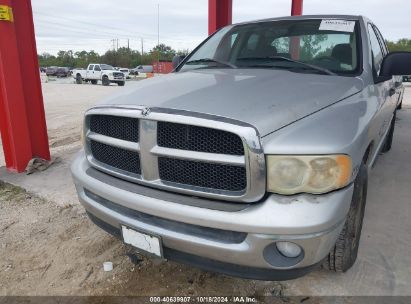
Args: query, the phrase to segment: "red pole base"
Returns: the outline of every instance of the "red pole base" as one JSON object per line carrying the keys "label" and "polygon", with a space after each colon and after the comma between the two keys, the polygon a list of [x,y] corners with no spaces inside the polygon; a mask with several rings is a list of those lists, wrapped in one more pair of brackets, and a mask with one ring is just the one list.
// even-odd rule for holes
{"label": "red pole base", "polygon": [[31,4],[31,0],[0,0],[0,5],[5,5],[11,7],[14,16],[13,21],[0,21],[0,35],[1,39],[0,48],[0,128],[7,169],[11,171],[23,172],[31,158],[37,157],[50,160],[50,156],[45,116],[38,63]]}

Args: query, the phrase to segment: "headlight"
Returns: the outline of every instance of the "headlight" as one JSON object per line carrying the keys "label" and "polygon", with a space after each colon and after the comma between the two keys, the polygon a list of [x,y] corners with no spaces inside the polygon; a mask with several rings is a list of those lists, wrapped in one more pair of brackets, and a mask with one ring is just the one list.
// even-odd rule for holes
{"label": "headlight", "polygon": [[110,76],[113,76],[113,72],[111,72],[107,74]]}
{"label": "headlight", "polygon": [[267,188],[269,192],[289,195],[303,192],[308,193],[324,193],[344,187],[350,182],[352,171],[352,162],[350,157],[346,155],[301,156],[285,156],[269,155],[267,158]]}

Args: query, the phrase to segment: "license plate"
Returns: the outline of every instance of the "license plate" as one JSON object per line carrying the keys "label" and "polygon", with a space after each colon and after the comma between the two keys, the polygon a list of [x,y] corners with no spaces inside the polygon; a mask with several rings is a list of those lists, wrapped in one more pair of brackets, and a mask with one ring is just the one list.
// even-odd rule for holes
{"label": "license plate", "polygon": [[159,237],[151,235],[131,229],[125,226],[122,226],[122,231],[123,239],[124,243],[128,244],[138,249],[150,254],[160,257],[162,257],[162,247],[161,240]]}

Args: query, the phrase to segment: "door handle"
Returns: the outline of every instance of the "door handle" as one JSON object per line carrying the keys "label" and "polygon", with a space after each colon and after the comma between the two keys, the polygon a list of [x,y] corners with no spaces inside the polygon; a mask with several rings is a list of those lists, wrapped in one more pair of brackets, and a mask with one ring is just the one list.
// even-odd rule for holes
{"label": "door handle", "polygon": [[393,96],[396,92],[395,88],[390,88],[389,91],[389,96]]}

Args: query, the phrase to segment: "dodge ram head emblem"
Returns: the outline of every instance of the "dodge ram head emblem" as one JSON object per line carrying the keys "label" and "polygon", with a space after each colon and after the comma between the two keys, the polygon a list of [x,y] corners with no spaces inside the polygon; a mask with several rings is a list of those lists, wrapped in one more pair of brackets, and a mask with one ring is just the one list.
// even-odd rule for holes
{"label": "dodge ram head emblem", "polygon": [[147,107],[143,109],[142,110],[142,115],[144,116],[148,116],[149,115],[151,110],[149,110],[151,109]]}

